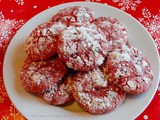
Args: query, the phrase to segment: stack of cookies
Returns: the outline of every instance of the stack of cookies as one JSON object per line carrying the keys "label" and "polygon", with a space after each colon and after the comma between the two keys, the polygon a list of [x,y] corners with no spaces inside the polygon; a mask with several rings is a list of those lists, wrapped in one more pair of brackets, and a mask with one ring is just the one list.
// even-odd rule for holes
{"label": "stack of cookies", "polygon": [[101,114],[110,112],[122,104],[125,99],[126,94],[140,94],[146,92],[151,85],[153,78],[153,74],[150,63],[144,54],[140,50],[128,44],[128,35],[126,26],[116,18],[108,16],[109,17],[101,17],[95,18],[95,13],[89,8],[81,6],[74,6],[72,7],[68,7],[61,10],[51,18],[51,20],[45,23],[38,25],[29,35],[25,42],[25,49],[27,57],[21,68],[20,75],[21,82],[25,90],[43,99],[48,103],[54,105],[61,105],[69,102],[73,100],[77,101],[82,108],[86,111],[93,114]]}

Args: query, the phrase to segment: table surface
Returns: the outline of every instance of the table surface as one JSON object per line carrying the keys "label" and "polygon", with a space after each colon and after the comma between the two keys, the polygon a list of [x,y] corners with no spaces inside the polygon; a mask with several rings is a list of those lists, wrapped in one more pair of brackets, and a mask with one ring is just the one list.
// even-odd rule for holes
{"label": "table surface", "polygon": [[[130,14],[143,24],[148,31],[149,31],[155,42],[160,54],[160,0],[48,0],[50,1],[44,0],[0,0],[0,120],[25,120],[25,119],[16,109],[10,100],[5,89],[5,87],[3,82],[2,69],[4,56],[8,45],[12,38],[15,34],[17,30],[21,28],[22,25],[26,23],[29,19],[38,13],[44,10],[59,4],[61,4],[69,2],[78,1],[97,2],[110,5],[118,8]],[[160,84],[155,95],[152,101],[149,105],[136,119],[137,120],[160,120]]]}

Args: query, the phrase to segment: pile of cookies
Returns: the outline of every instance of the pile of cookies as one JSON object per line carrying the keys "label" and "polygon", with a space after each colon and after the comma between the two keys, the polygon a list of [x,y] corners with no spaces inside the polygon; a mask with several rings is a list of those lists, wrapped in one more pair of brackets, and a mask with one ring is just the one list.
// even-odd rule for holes
{"label": "pile of cookies", "polygon": [[128,44],[128,36],[126,26],[116,18],[112,17],[101,17],[95,18],[95,13],[89,8],[81,6],[75,6],[71,7],[68,7],[61,10],[51,18],[51,20],[45,23],[38,25],[29,35],[25,42],[25,50],[27,57],[21,68],[20,75],[21,82],[25,90],[45,100],[47,103],[55,105],[61,105],[69,102],[75,99],[83,109],[88,112],[94,114],[100,114],[107,113],[115,109],[124,101],[126,94],[141,94],[148,90],[153,79],[153,74],[150,63],[142,52],[136,48]]}

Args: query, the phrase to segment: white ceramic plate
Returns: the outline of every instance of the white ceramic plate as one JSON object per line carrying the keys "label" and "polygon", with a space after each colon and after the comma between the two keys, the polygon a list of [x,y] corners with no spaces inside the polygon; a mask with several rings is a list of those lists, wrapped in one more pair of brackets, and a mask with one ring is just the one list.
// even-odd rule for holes
{"label": "white ceramic plate", "polygon": [[[158,84],[158,76],[160,72],[159,68],[160,64],[159,61],[158,52],[154,43],[151,37],[144,27],[132,17],[122,11],[107,5],[97,3],[83,2],[72,3],[64,4],[48,9],[42,12],[35,16],[26,23],[17,33],[12,40],[7,50],[4,61],[3,71],[3,75],[6,88],[9,96],[11,100],[16,107],[27,119],[32,120],[37,120],[42,119],[49,120],[53,119],[60,120],[69,120],[74,119],[79,120],[83,119],[84,120],[130,120],[135,119],[148,105],[152,99],[156,91]],[[44,101],[26,92],[22,87],[20,83],[19,74],[20,67],[25,59],[24,44],[25,39],[34,28],[39,24],[43,22],[48,21],[51,17],[53,15],[59,10],[69,6],[73,6],[76,5],[86,6],[95,11],[96,17],[103,16],[111,16],[116,17],[122,21],[126,24],[129,36],[129,42],[134,46],[138,48],[143,51],[150,61],[153,69],[154,75],[154,80],[152,85],[150,89],[145,93],[141,95],[128,95],[124,103],[119,107],[115,110],[107,114],[101,115],[92,115],[85,112],[81,109],[78,106],[75,102],[68,106],[63,106],[59,107],[46,104]]]}

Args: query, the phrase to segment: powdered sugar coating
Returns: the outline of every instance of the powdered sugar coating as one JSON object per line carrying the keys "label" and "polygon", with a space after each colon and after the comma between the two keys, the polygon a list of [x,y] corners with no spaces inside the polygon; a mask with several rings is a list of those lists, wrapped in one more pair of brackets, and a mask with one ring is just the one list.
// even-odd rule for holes
{"label": "powdered sugar coating", "polygon": [[128,93],[136,94],[140,94],[146,91],[147,91],[150,86],[153,79],[153,73],[149,62],[146,57],[141,51],[134,47],[129,47],[125,45],[123,45],[122,48],[116,49],[113,50],[109,55],[108,59],[106,63],[106,66],[110,75],[111,79],[115,84],[119,85],[122,89]]}
{"label": "powdered sugar coating", "polygon": [[95,14],[92,10],[87,7],[77,6],[71,6],[73,7],[68,7],[61,10],[55,15],[52,17],[51,21],[58,21],[63,23],[67,25],[68,26],[73,23],[78,22],[85,23],[89,23],[94,21],[94,14]]}
{"label": "powdered sugar coating", "polygon": [[69,68],[73,68],[74,70],[87,71],[92,69],[96,67],[96,66],[100,66],[103,62],[108,52],[108,42],[107,42],[103,33],[96,25],[92,24],[88,25],[80,23],[78,23],[66,28],[66,29],[61,32],[58,42],[58,45],[57,49],[59,57],[66,63]]}
{"label": "powdered sugar coating", "polygon": [[89,112],[93,114],[101,114],[109,112],[113,110],[117,107],[124,101],[125,97],[125,92],[123,91],[117,86],[113,84],[109,83],[110,82],[106,79],[104,74],[101,69],[97,68],[96,68],[91,71],[85,72],[81,72],[77,74],[74,78],[72,82],[73,86],[72,92],[75,99],[85,111]]}
{"label": "powdered sugar coating", "polygon": [[43,99],[50,104],[57,105],[61,105],[66,103],[72,100],[73,98],[71,88],[71,81],[72,77],[70,76],[65,76],[64,78],[55,84],[53,85],[52,90],[45,92],[44,91]]}
{"label": "powdered sugar coating", "polygon": [[28,37],[25,42],[25,50],[29,58],[34,61],[39,61],[46,60],[50,58],[57,53],[56,47],[56,43],[58,38],[59,33],[66,27],[65,25],[59,22],[53,22],[55,23],[48,22],[50,23],[43,23],[39,25],[32,31]]}
{"label": "powdered sugar coating", "polygon": [[39,94],[37,95],[44,93],[42,92],[49,91],[52,87],[52,86],[60,80],[62,80],[61,79],[67,71],[67,68],[65,64],[58,58],[54,60],[45,61],[41,62],[31,62],[27,57],[27,60],[26,60],[21,68],[20,74],[20,78],[23,86],[26,90],[27,91],[32,93]]}
{"label": "powdered sugar coating", "polygon": [[106,38],[109,42],[109,47],[110,45],[109,51],[111,51],[116,48],[121,47],[122,45],[127,43],[127,30],[125,25],[116,18],[112,17],[100,17],[95,19],[95,24],[103,31],[106,36]]}

